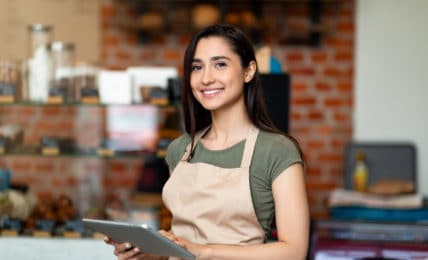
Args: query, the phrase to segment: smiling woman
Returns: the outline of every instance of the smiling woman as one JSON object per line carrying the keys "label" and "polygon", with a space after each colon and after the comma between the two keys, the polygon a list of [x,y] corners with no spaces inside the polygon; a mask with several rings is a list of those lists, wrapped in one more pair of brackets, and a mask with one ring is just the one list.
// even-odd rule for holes
{"label": "smiling woman", "polygon": [[[184,61],[183,92],[183,105],[186,134],[178,138],[169,146],[166,158],[171,174],[163,189],[163,199],[172,214],[172,226],[170,232],[162,231],[163,235],[189,250],[199,259],[304,259],[307,254],[309,226],[309,217],[304,180],[304,171],[302,155],[299,147],[293,138],[281,132],[273,126],[266,111],[253,47],[244,34],[236,28],[228,25],[214,25],[204,29],[193,37],[186,51]],[[128,250],[133,247],[127,243],[117,243],[107,238],[107,242],[115,246],[115,253],[119,259],[159,259],[142,253],[138,249]],[[272,224],[275,218],[279,241],[265,243]]]}

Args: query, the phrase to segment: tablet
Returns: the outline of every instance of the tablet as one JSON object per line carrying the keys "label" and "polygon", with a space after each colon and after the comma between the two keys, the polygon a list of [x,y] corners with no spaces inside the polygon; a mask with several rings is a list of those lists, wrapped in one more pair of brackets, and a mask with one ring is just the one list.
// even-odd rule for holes
{"label": "tablet", "polygon": [[172,256],[190,260],[196,259],[194,255],[184,248],[178,245],[174,242],[166,238],[157,231],[145,226],[140,226],[127,223],[112,221],[93,219],[88,219],[84,218],[83,221],[85,228],[104,234],[117,242],[128,242],[137,247],[143,252],[145,253],[163,256]]}

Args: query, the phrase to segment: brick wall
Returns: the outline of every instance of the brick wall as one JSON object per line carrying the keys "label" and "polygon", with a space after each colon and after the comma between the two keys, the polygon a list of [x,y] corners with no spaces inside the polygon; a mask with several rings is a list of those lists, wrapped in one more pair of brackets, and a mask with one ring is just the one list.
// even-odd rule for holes
{"label": "brick wall", "polygon": [[[327,217],[326,200],[330,190],[342,185],[343,173],[343,155],[344,145],[351,139],[352,133],[354,34],[354,16],[355,4],[353,0],[340,1],[339,10],[334,5],[323,8],[322,22],[330,24],[330,32],[323,36],[321,46],[316,48],[300,46],[277,45],[278,39],[264,39],[272,44],[274,54],[288,70],[292,77],[291,124],[291,134],[298,139],[303,149],[307,165],[307,174],[306,178],[311,214],[315,218]],[[0,159],[0,163],[5,164],[13,170],[13,180],[27,182],[39,195],[50,196],[65,192],[69,194],[80,204],[87,198],[100,196],[106,193],[120,193],[128,197],[136,185],[137,178],[141,172],[141,160],[135,159],[61,158],[25,157],[6,156]],[[146,65],[175,66],[182,71],[182,59],[189,36],[159,35],[146,44],[137,44],[137,34],[120,25],[133,20],[136,15],[136,10],[127,6],[125,1],[102,0],[102,41],[101,66],[112,69],[121,69],[134,65]],[[3,107],[1,113],[2,122],[17,122],[27,129],[36,129],[36,131],[26,131],[26,142],[36,143],[40,140],[40,136],[52,133],[68,136],[81,135],[78,142],[89,145],[97,142],[102,129],[103,122],[97,109],[80,111],[78,107],[51,107],[39,108],[22,106],[17,108]],[[284,14],[287,19],[292,19],[294,24],[308,25],[307,10],[296,7]],[[89,192],[91,186],[96,187],[93,193]]]}
{"label": "brick wall", "polygon": [[[338,9],[334,6],[327,6],[322,9],[322,22],[330,25],[331,32],[327,33],[322,39],[321,47],[316,48],[273,45],[273,53],[287,68],[292,77],[291,126],[291,134],[297,138],[303,149],[307,163],[307,186],[312,217],[321,218],[327,216],[326,201],[329,191],[334,188],[342,186],[343,172],[343,153],[345,144],[352,138],[353,83],[354,57],[354,17],[355,5],[354,1],[341,1]],[[158,39],[158,43],[153,43],[145,45],[138,45],[136,37],[128,32],[115,26],[117,22],[135,14],[135,10],[124,5],[114,4],[110,1],[105,1],[102,8],[103,43],[102,50],[103,63],[106,67],[117,68],[123,68],[130,65],[161,65],[181,67],[182,59],[187,38],[176,37],[167,35]],[[293,19],[293,23],[307,24],[307,10],[296,7],[287,10],[287,19]],[[271,43],[277,39],[266,39]]]}

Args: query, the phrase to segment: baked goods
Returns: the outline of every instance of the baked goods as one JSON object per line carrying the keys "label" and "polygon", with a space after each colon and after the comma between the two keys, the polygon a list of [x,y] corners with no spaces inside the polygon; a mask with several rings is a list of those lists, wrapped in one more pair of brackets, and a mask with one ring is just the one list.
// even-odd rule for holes
{"label": "baked goods", "polygon": [[379,195],[395,195],[407,193],[411,193],[415,191],[415,188],[413,183],[409,181],[400,180],[392,179],[384,179],[379,181],[374,184],[369,186],[368,191],[370,193],[376,194]]}

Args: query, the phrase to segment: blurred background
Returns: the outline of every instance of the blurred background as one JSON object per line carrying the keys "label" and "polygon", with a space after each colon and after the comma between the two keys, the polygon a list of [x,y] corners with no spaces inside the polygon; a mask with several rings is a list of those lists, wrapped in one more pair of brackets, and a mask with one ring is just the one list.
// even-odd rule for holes
{"label": "blurred background", "polygon": [[[428,215],[423,198],[428,195],[428,143],[426,118],[428,89],[425,81],[428,65],[427,1],[423,0],[265,0],[240,1],[144,0],[0,0],[0,138],[1,194],[0,215],[3,219],[3,230],[15,230],[19,234],[25,230],[48,230],[49,236],[59,227],[85,235],[74,220],[87,216],[149,223],[156,228],[169,226],[169,217],[160,200],[160,190],[168,175],[163,159],[168,143],[183,132],[179,101],[183,54],[192,34],[204,26],[218,22],[234,24],[246,32],[254,43],[260,69],[263,75],[270,112],[279,126],[297,139],[302,147],[307,164],[306,181],[312,219],[331,231],[331,220],[350,221],[349,227],[356,223],[377,222],[403,225],[426,223]],[[18,197],[26,195],[24,206],[11,206],[9,190],[18,190]],[[416,237],[428,238],[427,233],[418,233],[409,240],[416,241]],[[386,236],[391,229],[383,229],[377,232]],[[365,237],[364,241],[381,239]],[[366,235],[346,233],[350,236]]]}

